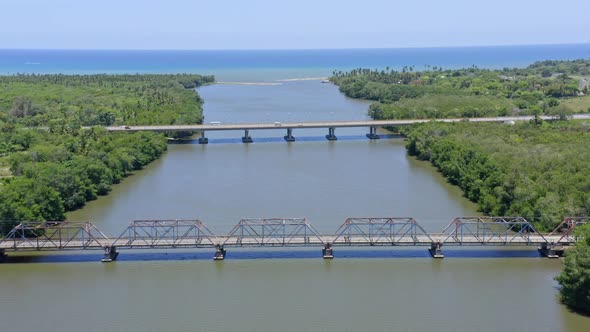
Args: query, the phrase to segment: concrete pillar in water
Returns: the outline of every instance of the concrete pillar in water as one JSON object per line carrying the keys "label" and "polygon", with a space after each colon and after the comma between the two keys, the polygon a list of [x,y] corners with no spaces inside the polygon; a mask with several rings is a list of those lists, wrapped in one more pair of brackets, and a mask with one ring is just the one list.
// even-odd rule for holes
{"label": "concrete pillar in water", "polygon": [[558,258],[563,254],[563,250],[562,248],[558,248],[552,243],[543,243],[538,249],[540,253],[544,256],[548,258]]}
{"label": "concrete pillar in water", "polygon": [[201,131],[201,136],[198,141],[199,144],[208,144],[208,139],[209,138],[205,137],[205,131]]}
{"label": "concrete pillar in water", "polygon": [[285,141],[290,142],[296,141],[295,140],[295,139],[292,134],[292,128],[287,128],[287,134],[288,135],[284,136]]}
{"label": "concrete pillar in water", "polygon": [[226,254],[226,250],[224,249],[222,245],[217,245],[216,247],[216,251],[213,259],[217,261],[218,260],[224,260]]}
{"label": "concrete pillar in water", "polygon": [[376,127],[372,126],[368,128],[370,129],[370,131],[366,136],[370,139],[380,139],[380,137],[376,132]]}
{"label": "concrete pillar in water", "polygon": [[242,138],[242,142],[245,143],[249,143],[253,142],[252,138],[249,135],[249,130],[247,129],[245,129],[245,133],[243,137]]}
{"label": "concrete pillar in water", "polygon": [[328,135],[326,135],[326,138],[329,140],[337,140],[337,138],[334,133],[335,132],[335,128],[334,127],[330,127],[329,129],[328,127],[329,131]]}
{"label": "concrete pillar in water", "polygon": [[116,260],[118,256],[119,253],[117,251],[115,246],[108,246],[104,248],[104,255],[101,261],[104,262],[111,262]]}
{"label": "concrete pillar in water", "polygon": [[444,254],[442,252],[442,243],[438,242],[433,242],[430,247],[429,250],[430,253],[433,258],[444,258]]}
{"label": "concrete pillar in water", "polygon": [[4,249],[0,249],[0,263],[4,262],[6,258],[7,257]]}
{"label": "concrete pillar in water", "polygon": [[322,254],[324,259],[333,259],[334,257],[333,253],[332,244],[327,242],[322,250]]}

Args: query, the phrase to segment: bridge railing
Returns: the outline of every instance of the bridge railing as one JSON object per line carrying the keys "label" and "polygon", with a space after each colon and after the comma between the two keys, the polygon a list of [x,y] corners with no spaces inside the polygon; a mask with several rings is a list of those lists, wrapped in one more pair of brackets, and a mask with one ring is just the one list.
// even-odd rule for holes
{"label": "bridge railing", "polygon": [[101,248],[105,246],[110,242],[109,238],[91,223],[87,222],[48,221],[42,222],[22,222],[14,227],[4,238],[0,240],[0,245],[4,250],[9,248],[14,250],[25,249],[45,250],[50,249],[78,249]]}

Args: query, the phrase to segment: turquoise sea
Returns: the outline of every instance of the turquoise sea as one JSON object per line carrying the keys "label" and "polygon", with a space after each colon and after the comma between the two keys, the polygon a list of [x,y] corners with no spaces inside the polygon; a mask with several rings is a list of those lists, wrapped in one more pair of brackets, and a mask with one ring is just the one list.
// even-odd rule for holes
{"label": "turquoise sea", "polygon": [[308,50],[196,50],[192,51],[104,50],[0,50],[0,74],[33,73],[53,73],[76,74],[101,73],[175,73],[180,72],[206,74],[214,74],[218,81],[250,81],[255,82],[302,78],[327,77],[335,70],[347,70],[360,67],[373,69],[392,68],[400,69],[404,66],[414,66],[417,71],[426,65],[456,68],[474,65],[483,68],[523,67],[535,61],[550,59],[556,60],[590,58],[590,43],[580,44],[509,46],[431,48],[366,49]]}

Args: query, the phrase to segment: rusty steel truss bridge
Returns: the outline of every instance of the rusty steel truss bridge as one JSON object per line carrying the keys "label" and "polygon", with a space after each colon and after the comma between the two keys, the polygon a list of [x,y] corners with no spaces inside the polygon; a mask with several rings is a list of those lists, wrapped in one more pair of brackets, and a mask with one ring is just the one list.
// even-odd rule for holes
{"label": "rusty steel truss bridge", "polygon": [[443,258],[442,246],[536,246],[543,256],[554,258],[561,256],[565,247],[573,245],[576,240],[574,230],[577,226],[588,223],[590,217],[567,217],[552,233],[540,233],[530,222],[520,217],[457,217],[439,233],[429,233],[412,217],[387,217],[383,218],[348,218],[332,235],[321,234],[306,218],[280,218],[242,219],[225,235],[215,235],[201,220],[133,220],[118,237],[108,237],[90,222],[23,222],[15,226],[5,237],[0,239],[0,257],[4,257],[7,252],[83,250],[104,250],[103,262],[115,261],[121,249],[211,248],[215,250],[214,260],[224,260],[227,247],[322,247],[323,258],[330,259],[334,257],[333,247],[392,246],[426,246],[433,258]]}

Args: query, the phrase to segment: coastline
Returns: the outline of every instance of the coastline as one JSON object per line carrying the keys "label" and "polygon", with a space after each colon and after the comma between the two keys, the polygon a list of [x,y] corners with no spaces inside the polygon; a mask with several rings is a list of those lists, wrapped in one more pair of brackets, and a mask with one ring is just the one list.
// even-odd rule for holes
{"label": "coastline", "polygon": [[[135,50],[26,50],[0,49],[0,75],[11,75],[22,73],[49,74],[124,74],[141,73],[145,74],[185,72],[189,73],[214,74],[223,81],[232,82],[270,81],[297,78],[331,76],[334,70],[342,70],[346,71],[358,68],[386,69],[386,67],[400,69],[405,66],[413,66],[417,69],[427,65],[449,68],[464,68],[474,65],[480,68],[494,69],[524,67],[536,61],[549,59],[554,60],[571,60],[589,57],[590,45],[586,43],[577,44],[452,47],[418,48],[351,49],[303,50],[163,50],[159,51]],[[97,56],[103,60],[96,62]]]}

